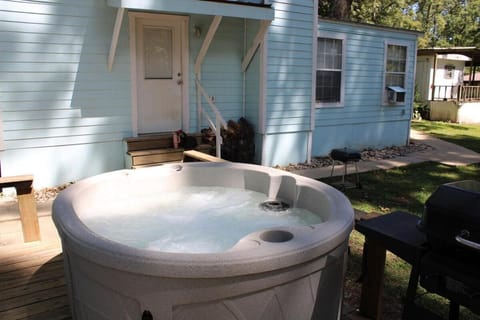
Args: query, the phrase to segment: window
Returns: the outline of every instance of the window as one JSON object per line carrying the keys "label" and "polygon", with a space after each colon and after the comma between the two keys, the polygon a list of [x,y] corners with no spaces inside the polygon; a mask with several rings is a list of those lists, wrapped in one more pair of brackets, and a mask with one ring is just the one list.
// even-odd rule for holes
{"label": "window", "polygon": [[343,51],[344,41],[343,39],[327,37],[318,37],[317,46],[316,84],[315,97],[317,104],[339,104],[342,102],[343,66],[343,60],[344,56]]}
{"label": "window", "polygon": [[455,70],[455,66],[453,65],[445,65],[444,68],[444,79],[453,79],[454,77]]}
{"label": "window", "polygon": [[143,31],[144,47],[144,61],[145,79],[172,79],[173,77],[173,35],[173,30],[168,28],[161,28],[145,27]]}
{"label": "window", "polygon": [[[386,60],[385,69],[385,85],[386,91],[385,100],[391,103],[404,102],[404,94],[397,94],[396,92],[402,91],[404,92],[406,75],[407,61],[407,47],[402,45],[387,44]],[[392,94],[392,87],[394,92]]]}

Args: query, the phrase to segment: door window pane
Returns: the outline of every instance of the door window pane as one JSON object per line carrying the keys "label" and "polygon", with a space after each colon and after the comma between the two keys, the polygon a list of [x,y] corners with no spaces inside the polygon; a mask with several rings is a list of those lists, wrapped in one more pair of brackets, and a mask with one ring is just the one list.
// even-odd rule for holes
{"label": "door window pane", "polygon": [[172,79],[173,75],[173,67],[172,69],[173,62],[172,49],[173,39],[172,30],[165,28],[145,28],[143,33],[144,39],[144,61],[145,79]]}

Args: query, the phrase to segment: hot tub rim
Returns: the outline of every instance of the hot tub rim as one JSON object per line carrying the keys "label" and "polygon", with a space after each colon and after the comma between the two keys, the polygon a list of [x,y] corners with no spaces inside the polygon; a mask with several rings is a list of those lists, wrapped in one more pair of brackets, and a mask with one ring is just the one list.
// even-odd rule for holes
{"label": "hot tub rim", "polygon": [[[299,184],[327,190],[326,196],[331,203],[337,203],[326,222],[309,227],[286,227],[269,229],[280,229],[294,232],[298,238],[297,229],[308,231],[315,236],[314,241],[310,240],[289,250],[280,247],[276,244],[264,244],[256,248],[236,248],[219,253],[209,253],[203,254],[159,252],[134,248],[115,242],[95,233],[88,229],[76,213],[73,206],[73,198],[78,194],[89,188],[89,184],[82,181],[93,182],[107,178],[111,175],[127,173],[132,173],[132,170],[117,170],[82,180],[61,193],[54,202],[52,216],[61,236],[64,249],[68,254],[71,250],[86,259],[94,261],[102,265],[125,271],[155,276],[179,277],[214,278],[244,275],[275,270],[284,268],[314,259],[329,252],[347,241],[349,235],[353,228],[353,210],[347,198],[337,190],[320,182],[290,173],[271,168],[252,165],[230,163],[226,164],[217,164],[193,163],[186,166],[212,166],[217,167],[224,166],[243,170],[247,168],[275,174],[293,176]],[[246,235],[243,239],[253,236],[268,229]]]}

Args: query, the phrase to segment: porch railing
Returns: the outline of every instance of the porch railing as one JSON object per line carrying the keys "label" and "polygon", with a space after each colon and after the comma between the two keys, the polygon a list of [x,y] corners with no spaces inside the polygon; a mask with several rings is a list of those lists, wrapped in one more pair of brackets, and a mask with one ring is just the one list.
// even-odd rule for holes
{"label": "porch railing", "polygon": [[[197,89],[201,96],[198,97],[199,101],[198,105],[199,109],[199,113],[205,117],[209,124],[210,128],[214,131],[216,139],[216,156],[221,159],[221,148],[222,142],[221,131],[221,127],[227,128],[227,123],[221,115],[217,107],[213,102],[203,87],[198,79],[195,81]],[[210,108],[210,113],[213,113],[215,117],[215,123],[211,118],[209,113],[204,109],[201,97],[202,97],[206,100],[207,104]]]}
{"label": "porch railing", "polygon": [[460,102],[475,101],[480,101],[480,86],[470,86],[458,85],[454,86],[442,85],[436,85],[432,87],[432,100],[451,100]]}

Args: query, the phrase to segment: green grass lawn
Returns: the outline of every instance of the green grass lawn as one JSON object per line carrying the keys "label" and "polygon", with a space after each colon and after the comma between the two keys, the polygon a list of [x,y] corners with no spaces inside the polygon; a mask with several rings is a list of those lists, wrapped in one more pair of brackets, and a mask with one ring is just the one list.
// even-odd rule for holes
{"label": "green grass lawn", "polygon": [[480,153],[480,124],[472,124],[470,125],[440,122],[434,121],[424,121],[412,121],[412,128],[421,131],[425,132],[444,140],[460,145],[464,147]]}
{"label": "green grass lawn", "polygon": [[[348,189],[344,192],[351,202],[354,208],[367,212],[387,213],[398,210],[406,211],[421,217],[425,202],[438,186],[445,183],[463,180],[480,180],[480,164],[458,167],[453,167],[433,162],[426,162],[388,170],[381,170],[360,174],[363,189]],[[384,318],[393,320],[401,318],[402,309],[410,272],[410,265],[392,254],[388,254],[385,269]],[[412,123],[412,128],[423,131],[480,153],[480,125],[462,125],[425,121],[421,121]],[[359,300],[360,284],[356,281],[360,275],[364,237],[354,230],[350,238],[350,254],[346,280],[345,301],[355,307],[359,307]],[[427,294],[420,289],[421,297],[418,303],[441,314],[448,319],[448,301],[432,294]],[[461,309],[461,319],[471,320],[480,318],[467,310]],[[338,180],[338,177],[322,179],[323,182],[331,183]]]}
{"label": "green grass lawn", "polygon": [[[439,185],[450,182],[464,180],[480,180],[480,165],[474,165],[458,167],[453,167],[433,162],[426,162],[387,170],[381,170],[365,173],[360,175],[360,179],[363,189],[347,189],[344,192],[350,200],[354,208],[367,212],[387,213],[398,210],[406,211],[421,216],[424,204],[427,199],[435,190]],[[323,179],[322,181],[330,183],[339,179],[333,178]]]}

